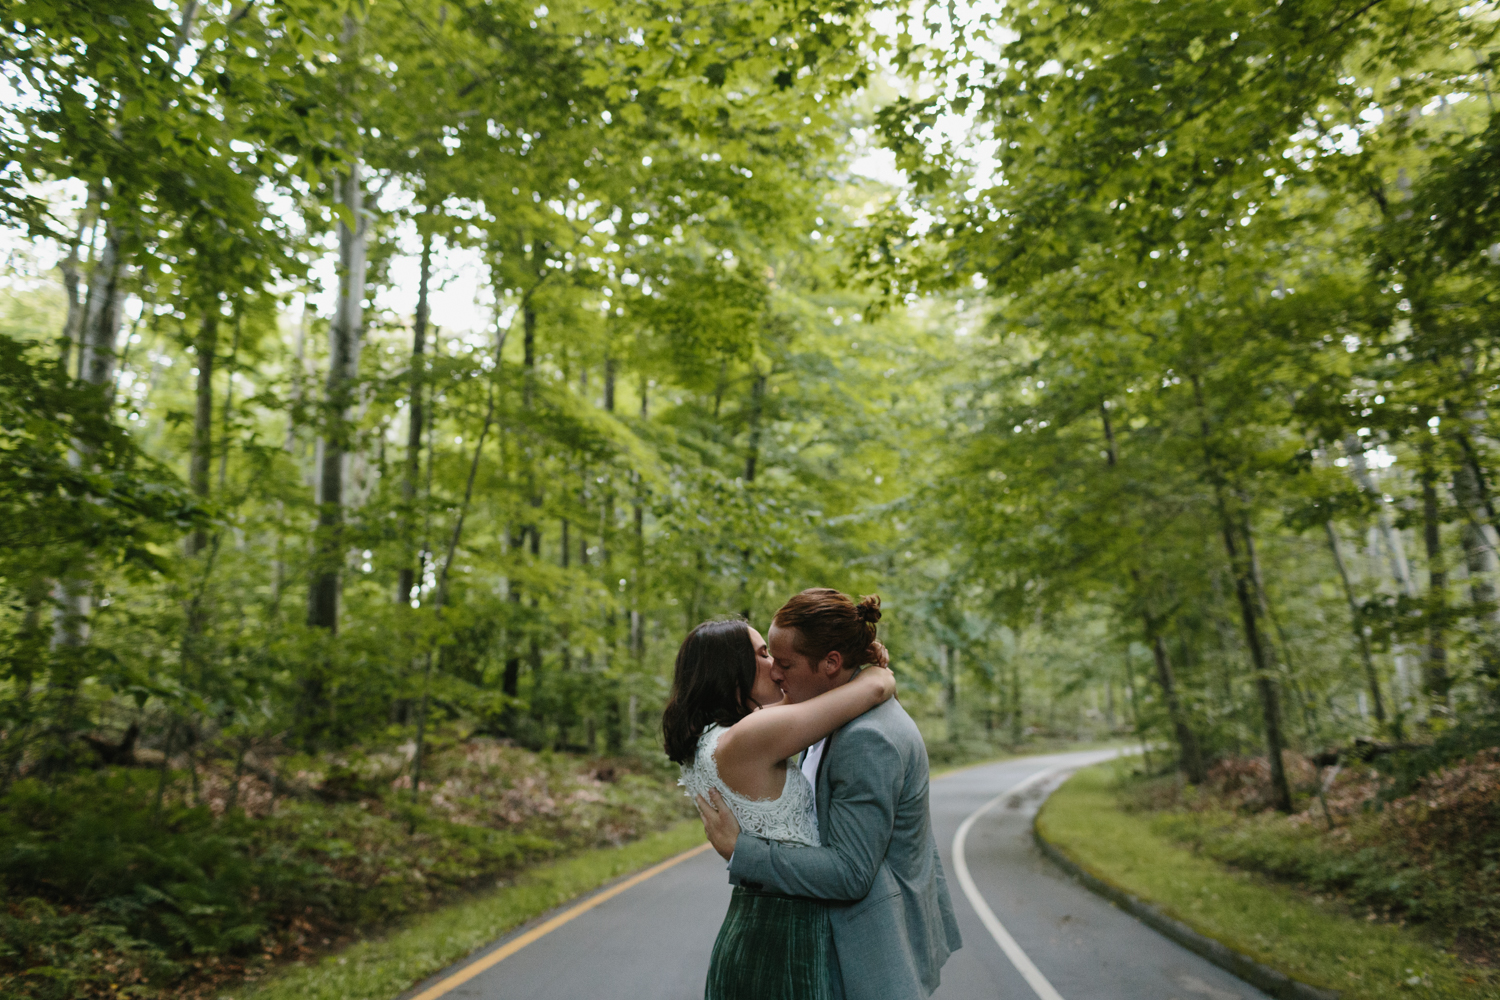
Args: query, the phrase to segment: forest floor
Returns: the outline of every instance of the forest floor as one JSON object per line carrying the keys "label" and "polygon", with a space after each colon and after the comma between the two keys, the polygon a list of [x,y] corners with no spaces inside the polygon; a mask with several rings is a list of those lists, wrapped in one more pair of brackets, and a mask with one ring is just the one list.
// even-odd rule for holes
{"label": "forest floor", "polygon": [[[432,740],[419,797],[412,801],[409,744],[314,755],[275,752],[274,746],[214,761],[174,759],[175,768],[113,767],[50,782],[34,776],[14,783],[0,809],[0,996],[43,1000],[101,997],[218,996],[227,987],[382,933],[412,916],[514,881],[521,872],[561,856],[630,843],[694,815],[675,783],[676,771],[645,757],[591,757],[528,751],[497,740],[449,733]],[[613,863],[601,862],[567,879],[608,879]],[[556,889],[541,890],[551,906]]]}
{"label": "forest floor", "polygon": [[[1115,762],[1081,771],[1054,793],[1038,818],[1038,831],[1099,878],[1141,898],[1198,931],[1294,978],[1356,1000],[1419,996],[1477,1000],[1498,995],[1496,835],[1500,828],[1495,791],[1500,757],[1490,751],[1424,778],[1412,795],[1382,801],[1380,775],[1355,767],[1332,781],[1324,800],[1309,793],[1304,811],[1287,817],[1263,809],[1264,761],[1221,761],[1203,787],[1188,788],[1175,778],[1143,778],[1132,763]],[[1288,754],[1288,769],[1304,789],[1317,787],[1312,765]]]}

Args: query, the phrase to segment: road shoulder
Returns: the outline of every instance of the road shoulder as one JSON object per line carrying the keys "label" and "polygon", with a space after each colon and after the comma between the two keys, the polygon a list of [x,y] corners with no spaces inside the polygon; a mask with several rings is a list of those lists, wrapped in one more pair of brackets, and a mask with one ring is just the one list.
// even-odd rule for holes
{"label": "road shoulder", "polygon": [[1299,983],[1351,1000],[1422,996],[1474,1000],[1493,996],[1494,985],[1480,981],[1483,974],[1402,928],[1359,920],[1320,905],[1296,890],[1229,869],[1153,831],[1150,817],[1121,810],[1113,788],[1115,764],[1085,768],[1055,791],[1036,818],[1036,837],[1083,874],[1085,883],[1120,904],[1132,897],[1144,908],[1137,915],[1170,936],[1173,924],[1213,946],[1194,950],[1212,960],[1237,954],[1278,975],[1254,984],[1272,995],[1312,997],[1288,984]]}

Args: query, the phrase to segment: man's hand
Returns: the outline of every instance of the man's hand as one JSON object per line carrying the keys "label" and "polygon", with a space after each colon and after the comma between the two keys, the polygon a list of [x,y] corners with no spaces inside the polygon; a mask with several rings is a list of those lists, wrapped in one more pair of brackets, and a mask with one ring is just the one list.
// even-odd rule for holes
{"label": "man's hand", "polygon": [[700,796],[695,796],[695,800],[707,837],[715,849],[726,861],[732,857],[740,831],[740,827],[732,811],[724,802],[718,790],[711,788],[709,801]]}

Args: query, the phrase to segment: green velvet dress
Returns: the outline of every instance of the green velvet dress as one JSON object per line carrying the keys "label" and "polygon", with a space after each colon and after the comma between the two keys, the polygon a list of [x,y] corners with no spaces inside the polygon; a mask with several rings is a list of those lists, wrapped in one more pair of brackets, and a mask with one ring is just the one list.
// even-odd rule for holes
{"label": "green velvet dress", "polygon": [[840,1000],[842,993],[836,981],[838,972],[828,908],[817,901],[734,887],[730,904],[712,953],[704,1000]]}

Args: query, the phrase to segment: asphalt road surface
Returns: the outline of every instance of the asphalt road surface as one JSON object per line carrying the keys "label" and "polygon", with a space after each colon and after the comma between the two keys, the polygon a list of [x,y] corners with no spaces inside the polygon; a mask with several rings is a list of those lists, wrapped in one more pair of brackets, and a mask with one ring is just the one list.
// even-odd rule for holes
{"label": "asphalt road surface", "polygon": [[[965,857],[974,888],[994,917],[988,927],[956,878],[952,848],[961,824],[992,800],[1045,771],[1079,767],[1114,755],[1111,750],[1025,758],[958,771],[933,781],[931,800],[935,829],[965,944],[944,966],[937,1000],[1263,1000],[1264,994],[1160,935],[1067,878],[1039,854],[1031,839],[1031,817],[1059,777],[1034,780],[1020,794],[1007,796],[975,820],[965,837]],[[700,1000],[711,949],[730,897],[724,862],[710,849],[629,888],[526,944],[479,974],[440,993],[444,1000]],[[557,915],[547,914],[470,959],[477,962]],[[468,963],[460,963],[411,991],[412,997],[439,986]],[[1013,942],[1009,955],[993,931]]]}

